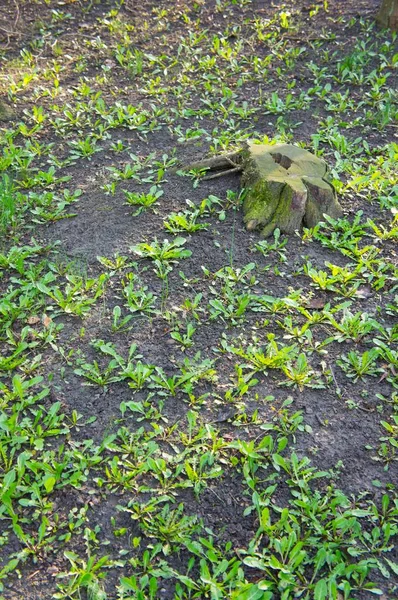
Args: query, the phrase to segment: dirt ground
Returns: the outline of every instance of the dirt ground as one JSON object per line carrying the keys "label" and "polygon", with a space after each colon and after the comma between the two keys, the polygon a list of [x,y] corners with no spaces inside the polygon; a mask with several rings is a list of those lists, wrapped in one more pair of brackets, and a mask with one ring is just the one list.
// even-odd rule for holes
{"label": "dirt ground", "polygon": [[[10,176],[16,200],[16,214],[3,210],[0,250],[0,392],[2,399],[0,546],[0,597],[6,600],[204,598],[264,599],[323,598],[347,599],[398,598],[396,555],[397,509],[397,285],[396,272],[397,206],[396,36],[375,26],[377,0],[344,1],[192,0],[101,2],[3,1],[0,11],[0,99],[8,112],[0,121],[4,202],[5,176]],[[294,142],[326,158],[345,218],[292,236],[276,235],[263,243],[258,232],[248,232],[243,223],[239,174],[204,181],[201,173],[182,173],[179,167],[202,157],[236,148],[248,138]],[[151,257],[151,248],[183,237],[173,258]],[[12,392],[16,379],[25,383],[37,377],[27,392]],[[159,198],[145,207],[143,197],[160,191]],[[137,384],[138,370],[144,365],[150,372]],[[181,215],[200,228],[190,230]]]}

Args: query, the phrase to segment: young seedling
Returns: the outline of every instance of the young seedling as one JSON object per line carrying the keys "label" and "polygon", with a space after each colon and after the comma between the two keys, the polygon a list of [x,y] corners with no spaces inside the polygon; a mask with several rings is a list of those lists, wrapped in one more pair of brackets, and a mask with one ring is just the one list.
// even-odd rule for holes
{"label": "young seedling", "polygon": [[[160,189],[156,186],[152,186],[150,189],[148,194],[139,194],[125,190],[124,189],[124,193],[126,198],[126,204],[133,206],[139,206],[138,210],[134,213],[134,217],[138,215],[147,208],[153,207],[159,198],[165,193]],[[154,208],[151,210],[155,210]]]}

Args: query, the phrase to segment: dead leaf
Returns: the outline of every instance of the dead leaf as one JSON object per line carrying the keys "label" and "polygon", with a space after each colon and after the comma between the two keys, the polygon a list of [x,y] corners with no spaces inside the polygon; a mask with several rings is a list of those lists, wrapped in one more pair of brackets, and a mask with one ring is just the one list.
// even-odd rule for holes
{"label": "dead leaf", "polygon": [[52,323],[53,322],[51,318],[46,315],[44,315],[43,318],[43,323],[44,327],[48,328]]}
{"label": "dead leaf", "polygon": [[27,319],[27,323],[30,325],[34,325],[40,322],[40,318],[36,316],[32,316]]}
{"label": "dead leaf", "polygon": [[365,299],[370,298],[373,294],[373,292],[371,288],[367,286],[361,286],[356,290],[355,295],[357,297]]}
{"label": "dead leaf", "polygon": [[324,299],[320,298],[312,298],[309,303],[308,306],[310,308],[317,309],[323,309],[326,303]]}

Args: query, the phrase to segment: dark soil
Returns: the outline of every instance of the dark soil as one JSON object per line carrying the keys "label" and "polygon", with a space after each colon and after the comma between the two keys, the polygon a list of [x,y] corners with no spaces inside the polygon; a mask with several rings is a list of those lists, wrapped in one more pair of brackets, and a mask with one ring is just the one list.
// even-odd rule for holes
{"label": "dark soil", "polygon": [[[63,357],[50,347],[43,351],[40,373],[51,382],[50,404],[59,401],[67,416],[77,410],[84,422],[94,415],[97,420],[73,431],[72,444],[91,439],[98,446],[107,435],[117,434],[121,421],[120,404],[134,397],[125,381],[102,387],[88,385],[75,371],[78,356],[107,363],[109,357],[100,357],[89,343],[99,339],[111,341],[124,357],[133,342],[145,363],[162,368],[170,375],[177,374],[186,356],[193,360],[196,354],[216,361],[218,382],[201,381],[195,394],[208,394],[203,403],[193,407],[184,392],[165,398],[162,410],[164,427],[186,428],[187,412],[198,409],[200,422],[213,425],[225,439],[257,439],[262,429],[247,421],[257,410],[258,423],[271,422],[285,400],[292,397],[291,412],[301,411],[308,430],[294,432],[290,447],[300,458],[308,456],[316,469],[333,472],[335,476],[319,486],[334,485],[345,494],[379,502],[382,493],[395,490],[398,472],[395,460],[385,470],[383,462],[371,459],[382,435],[380,421],[389,415],[379,396],[392,397],[393,388],[386,378],[370,377],[352,384],[335,361],[353,348],[362,353],[370,347],[367,341],[333,343],[326,356],[312,354],[311,366],[320,371],[330,370],[333,375],[326,389],[281,387],[280,371],[257,375],[256,393],[228,403],[223,395],[235,376],[236,356],[220,351],[222,338],[231,344],[239,338],[264,346],[272,331],[282,338],[278,322],[283,316],[250,311],[236,326],[206,316],[194,335],[194,346],[185,352],[170,335],[171,325],[163,316],[134,316],[128,333],[111,331],[113,307],[123,304],[121,277],[115,277],[108,286],[106,292],[83,320],[62,314],[55,321],[64,325],[56,344],[64,350]],[[82,189],[84,193],[78,202],[67,208],[77,216],[38,226],[24,234],[26,244],[32,235],[43,245],[58,241],[56,260],[58,265],[73,263],[75,272],[93,278],[105,271],[97,257],[129,256],[130,262],[137,262],[142,281],[170,311],[178,309],[186,298],[202,294],[201,306],[207,307],[222,283],[213,275],[225,266],[237,268],[256,262],[256,278],[250,293],[282,298],[298,288],[316,310],[346,300],[331,292],[312,287],[301,268],[307,259],[320,270],[327,261],[341,266],[349,262],[342,254],[296,236],[289,237],[286,247],[287,263],[280,262],[276,253],[266,257],[252,250],[260,237],[245,230],[240,210],[227,209],[225,221],[216,214],[202,220],[209,222],[208,230],[189,235],[182,232],[193,255],[175,265],[168,279],[168,296],[148,261],[138,259],[129,249],[140,242],[174,237],[163,228],[168,214],[186,209],[188,199],[197,204],[210,195],[225,199],[227,190],[240,194],[239,175],[231,175],[193,186],[192,179],[168,170],[161,188],[165,191],[155,209],[133,216],[136,207],[126,206],[123,191],[148,191],[133,180],[120,181],[114,195],[104,193],[102,186],[111,180],[109,167],[123,168],[129,160],[128,152],[112,152],[111,144],[121,140],[136,157],[175,155],[180,164],[204,157],[212,144],[204,135],[200,141],[179,143],[175,131],[177,124],[184,130],[195,125],[209,132],[224,125],[212,116],[176,118],[146,135],[123,128],[110,130],[110,138],[98,141],[103,150],[57,170],[57,176],[70,175],[69,190]],[[82,54],[85,60],[84,80],[101,90],[99,81],[104,65],[110,67],[112,78],[103,88],[104,101],[165,106],[171,116],[180,99],[170,90],[161,97],[153,97],[115,61],[113,53],[84,43],[98,35],[108,48],[114,48],[116,37],[103,22],[114,9],[122,25],[131,24],[134,47],[146,53],[175,55],[187,28],[182,13],[200,21],[196,32],[206,31],[207,39],[229,28],[232,41],[243,37],[254,19],[269,19],[281,7],[268,0],[228,3],[224,11],[217,11],[215,1],[151,0],[115,2],[16,2],[4,0],[0,11],[1,56],[11,75],[22,48],[36,48],[43,66],[53,60],[74,64]],[[109,554],[116,562],[128,543],[129,558],[138,553],[131,540],[145,536],[128,513],[116,510],[135,496],[131,491],[100,489],[91,471],[83,485],[54,490],[52,511],[62,522],[71,510],[87,507],[87,527],[99,530],[95,554]],[[195,515],[215,534],[220,548],[232,540],[234,550],[247,548],[258,526],[255,512],[242,516],[251,501],[240,472],[227,468],[224,476],[210,481],[198,497],[190,490],[174,491],[176,504],[183,502],[186,514]],[[313,18],[308,17],[315,3],[305,0],[283,3],[296,16],[297,30],[280,31],[282,39],[305,46],[323,30],[327,39],[321,50],[330,56],[330,68],[352,49],[362,31],[360,19],[372,21],[379,5],[378,0],[332,1]],[[50,600],[56,591],[58,573],[71,567],[63,554],[64,548],[79,553],[85,543],[81,534],[68,544],[32,554],[6,582],[2,599]],[[319,125],[328,115],[322,102],[287,113],[287,121],[295,126],[293,141],[309,144]],[[259,93],[286,92],[286,82],[277,77],[273,66],[270,81],[226,82],[237,94],[233,101],[255,103]],[[385,328],[394,326],[394,317],[380,310],[388,288],[351,298],[350,311],[375,315]],[[234,117],[236,129],[273,138],[278,115],[258,113],[253,120]],[[344,195],[339,198],[348,219],[362,209],[364,217],[388,222],[377,203],[366,202],[358,195]],[[304,60],[299,60],[290,77],[296,78],[295,96],[313,85],[307,63],[318,60],[319,49],[310,46]],[[57,99],[41,96],[40,105],[50,112],[53,104],[72,101],[70,90],[76,89],[82,76],[71,68],[61,73],[61,87],[67,91]],[[119,577],[134,575],[134,566],[115,566],[107,571],[104,586],[110,600],[115,599]],[[53,153],[59,157],[67,157],[69,134],[64,138],[49,127],[41,133],[41,142],[54,143]],[[362,132],[371,149],[397,139],[394,127]],[[28,86],[12,104],[18,121],[38,103]],[[397,580],[374,576],[386,599],[396,598]],[[190,554],[184,549],[167,558],[173,569],[184,572]],[[291,492],[280,477],[280,486],[272,501],[279,506],[287,506]],[[175,581],[161,578],[157,598],[173,599]],[[188,107],[200,110],[203,87],[190,85]],[[142,426],[150,428],[150,420],[138,421],[132,413],[123,423],[134,433]],[[313,327],[314,343],[323,341],[332,333],[325,324]],[[3,557],[20,552],[21,542],[11,535]],[[391,264],[397,257],[393,241],[383,243],[384,256]],[[225,82],[215,81],[208,99],[222,99],[219,86]],[[271,52],[265,43],[259,42],[252,52],[261,57]],[[60,58],[45,40],[45,35],[63,47]],[[90,132],[90,124],[71,131],[82,138]],[[114,528],[128,528],[128,538],[113,536]],[[134,393],[135,402],[145,402],[146,391]],[[360,102],[362,87],[353,88],[352,98]],[[344,131],[353,141],[360,133],[357,128]],[[374,596],[363,591],[349,597],[367,599]],[[67,19],[54,19],[54,10],[69,14]],[[355,119],[355,109],[340,118],[346,121]],[[177,73],[185,54],[183,49],[174,68]],[[162,397],[153,396],[154,407],[162,405]],[[333,168],[333,148],[326,155]],[[165,434],[165,453],[172,452]],[[238,284],[234,293],[243,293],[244,285]],[[150,549],[152,541],[147,537],[142,544]],[[135,270],[127,267],[123,276]]]}

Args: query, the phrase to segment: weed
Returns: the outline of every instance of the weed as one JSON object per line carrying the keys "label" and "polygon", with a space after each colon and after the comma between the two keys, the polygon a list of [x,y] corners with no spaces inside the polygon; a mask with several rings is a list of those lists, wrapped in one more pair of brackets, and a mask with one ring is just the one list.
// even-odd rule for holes
{"label": "weed", "polygon": [[161,243],[156,239],[150,243],[141,243],[131,247],[131,251],[141,258],[148,258],[154,261],[158,261],[162,264],[169,264],[178,262],[181,259],[191,256],[191,251],[184,248],[187,239],[181,237],[177,237],[171,242],[166,239]]}
{"label": "weed", "polygon": [[141,213],[145,209],[153,206],[156,202],[163,194],[163,190],[159,189],[155,186],[152,186],[148,194],[139,194],[131,192],[124,190],[125,195],[127,204],[141,207],[133,214],[136,216]]}
{"label": "weed", "polygon": [[5,233],[9,227],[13,224],[16,214],[17,207],[16,206],[16,196],[14,187],[9,176],[3,174],[0,183],[0,229],[2,233]]}

